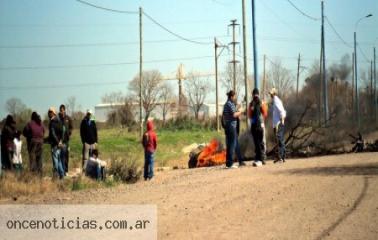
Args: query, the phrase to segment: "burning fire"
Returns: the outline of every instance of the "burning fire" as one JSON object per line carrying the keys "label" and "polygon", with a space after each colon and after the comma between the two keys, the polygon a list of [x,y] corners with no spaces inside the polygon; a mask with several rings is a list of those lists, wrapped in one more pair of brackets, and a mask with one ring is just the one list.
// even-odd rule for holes
{"label": "burning fire", "polygon": [[222,147],[219,141],[215,139],[213,139],[203,150],[198,156],[197,160],[197,167],[206,167],[210,166],[221,165],[225,163],[226,161],[226,152]]}

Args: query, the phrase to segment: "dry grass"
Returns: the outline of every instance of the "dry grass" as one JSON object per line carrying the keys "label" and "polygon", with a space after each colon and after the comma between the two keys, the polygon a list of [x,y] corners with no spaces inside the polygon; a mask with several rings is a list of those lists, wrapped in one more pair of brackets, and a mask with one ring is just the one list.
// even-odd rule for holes
{"label": "dry grass", "polygon": [[58,191],[59,189],[56,182],[51,181],[51,179],[41,178],[28,172],[23,172],[18,174],[11,172],[6,172],[1,176],[0,181],[0,199],[5,198],[16,198],[20,196],[31,195],[36,194],[40,194],[48,192]]}

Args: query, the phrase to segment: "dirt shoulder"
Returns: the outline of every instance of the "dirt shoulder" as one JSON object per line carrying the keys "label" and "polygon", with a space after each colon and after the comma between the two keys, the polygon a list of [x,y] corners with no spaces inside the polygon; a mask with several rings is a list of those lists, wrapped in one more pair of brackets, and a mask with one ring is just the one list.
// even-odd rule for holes
{"label": "dirt shoulder", "polygon": [[22,198],[16,203],[55,203],[72,204],[76,203],[146,204],[156,204],[158,208],[158,239],[378,239],[378,153],[363,153],[322,157],[309,159],[289,160],[286,164],[275,165],[271,162],[260,168],[246,167],[238,169],[224,169],[220,167],[189,170],[190,169],[159,172],[151,182],[142,182],[132,185],[123,185],[115,188],[45,195],[33,199]]}

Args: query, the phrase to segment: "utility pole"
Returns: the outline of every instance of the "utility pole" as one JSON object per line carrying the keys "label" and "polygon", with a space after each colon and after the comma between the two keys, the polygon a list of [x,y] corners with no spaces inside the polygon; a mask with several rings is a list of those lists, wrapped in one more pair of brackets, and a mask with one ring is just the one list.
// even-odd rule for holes
{"label": "utility pole", "polygon": [[[218,78],[218,58],[222,52],[227,46],[218,44],[218,42],[216,38],[214,38],[214,42],[215,58],[215,76],[216,94],[216,112],[217,130],[219,133],[220,129],[219,108],[219,94],[218,87],[219,89]],[[218,48],[222,48],[220,53],[218,53]]]}
{"label": "utility pole", "polygon": [[299,76],[300,66],[301,56],[299,52],[298,59],[297,74],[297,84],[296,93],[296,97],[298,100],[299,88]]}
{"label": "utility pole", "polygon": [[236,42],[236,37],[235,30],[236,26],[239,26],[239,24],[235,23],[238,21],[236,19],[232,20],[231,19],[231,24],[229,24],[229,27],[232,27],[233,41],[229,44],[233,46],[233,60],[229,62],[233,64],[233,91],[237,92],[236,91],[236,63],[240,62],[238,61],[236,61],[236,45],[240,43],[238,42]]}
{"label": "utility pole", "polygon": [[[248,70],[247,53],[247,49],[246,30],[246,11],[245,13],[246,6],[245,8],[246,3],[244,2],[247,0],[242,0],[242,13],[243,17],[242,21],[243,39],[243,57],[244,73],[245,93],[245,99],[246,103],[245,107],[246,111],[248,108],[249,100],[248,81]],[[246,126],[248,126],[248,117],[246,117]]]}
{"label": "utility pole", "polygon": [[142,69],[143,59],[143,54],[142,56],[143,50],[143,45],[142,26],[142,18],[143,10],[141,6],[139,9],[139,37],[140,53],[139,72],[139,108],[140,132],[140,137],[144,136],[143,135],[143,126],[142,107],[142,80],[143,76],[142,72],[143,68]]}
{"label": "utility pole", "polygon": [[371,59],[370,75],[370,104],[368,105],[372,106],[370,108],[372,111],[374,107],[374,97],[373,93],[374,95],[373,86],[373,62]]}
{"label": "utility pole", "polygon": [[377,93],[377,87],[376,70],[376,49],[374,46],[374,55],[373,53],[374,61],[374,102],[375,112],[374,110],[375,114],[375,123],[377,127],[378,123],[378,117],[377,113],[378,109],[377,103],[378,101],[377,96],[378,98]]}
{"label": "utility pole", "polygon": [[[352,56],[352,95],[351,93],[352,97],[352,104],[351,109],[352,109],[351,111],[353,116],[354,116],[356,115],[352,113],[354,113],[354,97],[355,99],[354,92],[354,81],[355,83],[354,77],[355,79],[354,70],[354,60],[355,56],[353,51]],[[355,120],[354,118],[353,120]]]}
{"label": "utility pole", "polygon": [[354,32],[354,70],[355,78],[354,76],[355,82],[355,113],[357,121],[358,129],[360,128],[360,117],[359,104],[359,100],[358,83],[358,79],[357,62],[356,45],[356,32]]}
{"label": "utility pole", "polygon": [[252,27],[253,45],[253,51],[254,69],[254,86],[255,88],[259,88],[258,73],[258,66],[257,51],[256,32],[255,12],[255,0],[252,0]]}
{"label": "utility pole", "polygon": [[263,100],[265,100],[266,90],[266,56],[264,53],[263,62],[263,84],[262,89],[263,87],[262,91],[263,95]]}
{"label": "utility pole", "polygon": [[321,122],[322,116],[322,99],[321,101],[322,95],[322,67],[323,69],[322,64],[323,52],[322,47],[323,49],[323,43],[321,42],[320,56],[319,71],[320,69],[319,76],[319,84],[318,101],[318,116],[319,126],[323,125],[322,124],[322,120]]}
{"label": "utility pole", "polygon": [[178,68],[177,74],[176,76],[178,80],[179,89],[179,93],[178,108],[178,114],[181,118],[183,114],[183,102],[184,96],[183,98],[182,82],[185,78],[184,73],[184,68],[182,63],[181,63]]}
{"label": "utility pole", "polygon": [[329,119],[328,102],[328,87],[326,75],[325,55],[325,42],[324,23],[324,1],[322,0],[321,4],[322,14],[322,70],[323,88],[323,92],[324,116],[324,120],[326,126]]}

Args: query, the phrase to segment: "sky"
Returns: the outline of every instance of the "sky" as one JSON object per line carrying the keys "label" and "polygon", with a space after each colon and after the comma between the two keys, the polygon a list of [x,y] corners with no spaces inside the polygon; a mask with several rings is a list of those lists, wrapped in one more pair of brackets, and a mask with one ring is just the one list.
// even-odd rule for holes
{"label": "sky", "polygon": [[[61,103],[65,103],[69,97],[74,96],[82,111],[99,104],[103,95],[116,91],[121,91],[129,95],[128,84],[139,72],[139,6],[149,16],[171,31],[183,37],[204,43],[200,44],[182,40],[167,32],[143,15],[143,44],[144,70],[158,69],[164,76],[175,76],[178,65],[183,62],[186,71],[209,73],[214,72],[214,51],[213,40],[216,36],[222,44],[227,44],[232,41],[231,30],[228,26],[233,18],[242,24],[242,1],[226,0],[85,0],[91,3],[102,7],[131,12],[125,13],[107,11],[85,5],[75,0],[0,0],[0,118],[4,118],[7,114],[5,103],[9,98],[15,97],[20,99],[30,108],[44,115],[50,106],[58,107]],[[267,56],[268,61],[266,67],[270,68],[270,61],[280,59],[285,67],[296,75],[298,53],[302,56],[301,66],[310,68],[320,56],[320,32],[321,0],[256,0],[256,28],[259,75],[263,69],[263,54]],[[372,58],[373,46],[378,47],[378,0],[324,0],[325,15],[339,35],[338,37],[327,21],[325,25],[326,53],[326,66],[338,63],[345,54],[351,55],[353,51],[353,35],[356,21],[370,13],[372,17],[361,20],[356,29],[358,42],[361,49],[357,51],[359,69],[367,71]],[[247,0],[247,33],[248,71],[253,75],[252,48],[251,1]],[[231,52],[224,51],[219,60],[220,71],[224,71],[232,56]],[[240,27],[237,31],[237,41],[242,41],[242,32]],[[301,85],[306,77],[306,71],[302,71],[300,77]],[[214,94],[210,93],[206,101],[213,103]],[[173,88],[178,91],[177,81],[171,81]],[[237,49],[237,54],[242,55],[242,44]],[[209,85],[214,85],[214,77],[209,77]],[[303,12],[298,11],[290,2]],[[221,101],[225,100],[222,93]]]}

